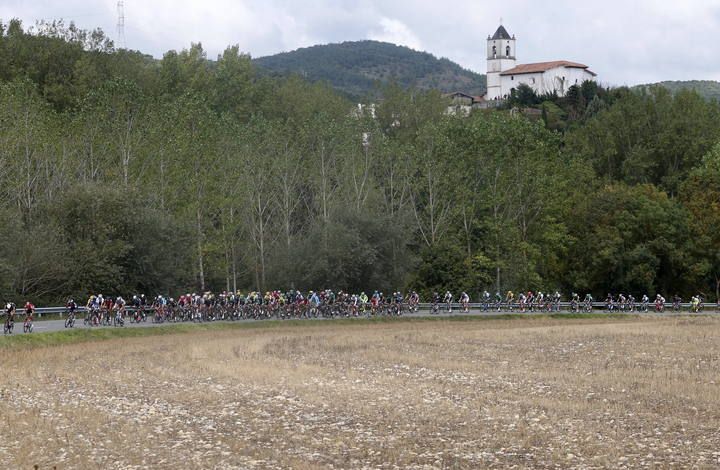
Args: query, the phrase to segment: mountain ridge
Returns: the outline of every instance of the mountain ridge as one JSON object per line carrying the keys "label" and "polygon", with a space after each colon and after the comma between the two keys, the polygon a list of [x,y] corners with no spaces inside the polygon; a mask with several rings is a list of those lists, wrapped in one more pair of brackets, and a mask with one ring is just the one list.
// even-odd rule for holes
{"label": "mountain ridge", "polygon": [[270,74],[277,75],[299,74],[307,80],[325,82],[344,94],[354,98],[378,95],[378,85],[394,82],[406,88],[436,89],[442,92],[461,91],[468,94],[483,95],[486,88],[486,76],[469,70],[446,58],[439,58],[429,53],[385,42],[369,40],[316,45],[268,56],[253,59],[253,63],[260,69]]}

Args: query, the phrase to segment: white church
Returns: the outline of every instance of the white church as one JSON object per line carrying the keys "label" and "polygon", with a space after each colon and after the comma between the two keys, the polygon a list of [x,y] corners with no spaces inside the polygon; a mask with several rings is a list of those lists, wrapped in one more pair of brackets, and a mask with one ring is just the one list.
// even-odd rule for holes
{"label": "white church", "polygon": [[527,84],[539,95],[555,92],[560,96],[564,96],[568,89],[574,85],[579,85],[588,80],[595,80],[596,74],[588,69],[587,65],[564,60],[526,64],[516,64],[516,37],[511,35],[501,24],[493,36],[488,36],[487,43],[487,93],[482,98],[486,101],[502,100],[510,96],[511,92],[521,84]]}

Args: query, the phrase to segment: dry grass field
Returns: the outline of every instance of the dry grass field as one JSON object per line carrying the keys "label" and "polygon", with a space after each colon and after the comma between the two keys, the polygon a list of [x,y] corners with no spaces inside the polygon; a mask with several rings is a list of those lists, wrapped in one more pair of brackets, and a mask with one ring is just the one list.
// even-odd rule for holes
{"label": "dry grass field", "polygon": [[134,338],[34,349],[5,350],[0,383],[0,468],[187,468],[557,468],[720,467],[720,320],[711,318],[615,320],[561,320],[539,319],[453,322],[404,322],[366,325],[322,325],[218,331],[156,337]]}

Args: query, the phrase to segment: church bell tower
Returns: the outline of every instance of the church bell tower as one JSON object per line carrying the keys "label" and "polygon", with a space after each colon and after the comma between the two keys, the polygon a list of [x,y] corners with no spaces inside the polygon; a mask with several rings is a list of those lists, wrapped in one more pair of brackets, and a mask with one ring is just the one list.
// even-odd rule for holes
{"label": "church bell tower", "polygon": [[492,37],[488,35],[487,44],[487,87],[486,100],[492,100],[503,99],[504,96],[501,84],[501,77],[500,73],[516,66],[516,40],[514,36],[511,37],[502,23]]}

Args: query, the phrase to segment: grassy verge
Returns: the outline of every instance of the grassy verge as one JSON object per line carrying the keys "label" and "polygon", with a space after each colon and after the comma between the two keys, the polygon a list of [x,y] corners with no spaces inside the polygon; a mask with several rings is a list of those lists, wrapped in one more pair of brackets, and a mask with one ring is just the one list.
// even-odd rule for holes
{"label": "grassy verge", "polygon": [[637,319],[637,315],[621,314],[601,314],[555,313],[556,314],[538,315],[500,314],[496,315],[460,315],[448,317],[438,316],[412,317],[408,316],[400,317],[358,318],[326,320],[273,320],[205,323],[201,324],[183,323],[148,327],[75,329],[44,333],[23,334],[18,332],[11,336],[0,336],[0,349],[46,347],[112,339],[188,333],[192,332],[234,329],[253,329],[262,328],[324,326],[382,324],[404,322],[445,322],[503,320],[592,319]]}

